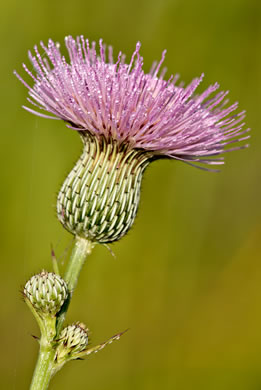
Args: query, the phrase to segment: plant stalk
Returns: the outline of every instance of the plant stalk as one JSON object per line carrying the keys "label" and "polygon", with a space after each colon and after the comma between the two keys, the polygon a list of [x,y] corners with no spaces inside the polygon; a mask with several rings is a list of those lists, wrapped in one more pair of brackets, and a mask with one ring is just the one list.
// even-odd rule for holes
{"label": "plant stalk", "polygon": [[77,284],[80,272],[87,257],[91,252],[94,244],[86,239],[82,238],[76,236],[75,243],[70,259],[69,263],[65,272],[64,279],[67,284],[69,292],[69,296],[64,304],[62,309],[58,316],[57,321],[57,336],[59,336],[71,300],[72,296]]}
{"label": "plant stalk", "polygon": [[40,341],[40,349],[37,363],[35,369],[30,388],[30,390],[47,390],[52,376],[54,356],[55,356],[55,351],[52,347],[51,345],[43,345]]}
{"label": "plant stalk", "polygon": [[[87,257],[91,252],[94,244],[86,239],[82,238],[76,236],[75,243],[67,268],[65,272],[64,279],[66,281],[69,291],[69,296],[57,318],[56,329],[56,339],[58,338],[63,325],[70,302],[78,281],[79,275]],[[30,390],[44,390],[48,389],[50,380],[55,371],[54,367],[55,349],[53,345],[53,340],[46,340],[45,336],[43,335],[40,342],[40,347],[38,359],[33,376]]]}

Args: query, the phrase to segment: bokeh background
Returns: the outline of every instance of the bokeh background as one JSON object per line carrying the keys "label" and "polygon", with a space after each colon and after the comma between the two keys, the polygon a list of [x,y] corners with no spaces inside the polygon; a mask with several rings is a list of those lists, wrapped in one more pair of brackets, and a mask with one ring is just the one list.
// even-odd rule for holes
{"label": "bokeh background", "polygon": [[167,49],[166,65],[170,73],[179,73],[186,83],[203,71],[206,75],[201,90],[218,80],[223,90],[229,89],[231,101],[239,100],[241,109],[247,109],[247,125],[252,128],[251,148],[226,155],[226,164],[219,174],[204,172],[175,161],[160,161],[153,163],[145,173],[140,209],[134,228],[124,239],[112,246],[116,260],[104,246],[96,247],[84,268],[68,316],[70,322],[78,320],[87,323],[92,332],[92,343],[100,342],[119,331],[130,328],[121,340],[85,361],[71,362],[53,379],[51,389],[109,389],[248,390],[261,389],[261,178],[260,79],[261,9],[259,0],[164,0],[100,1],[10,0],[1,3],[0,22],[1,57],[1,141],[0,240],[1,250],[0,295],[1,335],[0,380],[2,389],[28,389],[38,350],[37,342],[30,335],[39,335],[39,331],[20,294],[23,283],[34,273],[44,268],[51,269],[50,246],[52,242],[62,268],[66,264],[73,239],[60,225],[55,216],[56,193],[81,151],[81,144],[78,136],[61,122],[37,118],[21,109],[26,100],[27,91],[12,74],[14,68],[23,74],[21,62],[29,63],[26,51],[41,41],[50,38],[62,42],[65,35],[83,34],[93,40],[103,37],[104,41],[113,45],[116,52],[123,50],[129,59],[137,40],[141,41],[146,71],[150,69],[152,61],[160,58],[163,49]]}

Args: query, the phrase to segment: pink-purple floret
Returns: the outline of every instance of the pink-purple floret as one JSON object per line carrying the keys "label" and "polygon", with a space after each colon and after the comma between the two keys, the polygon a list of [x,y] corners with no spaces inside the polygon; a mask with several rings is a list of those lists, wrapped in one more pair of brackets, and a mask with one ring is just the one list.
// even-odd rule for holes
{"label": "pink-purple floret", "polygon": [[[237,109],[237,103],[227,107],[228,100],[225,98],[228,92],[220,92],[210,97],[219,87],[217,83],[208,87],[206,91],[198,95],[193,94],[204,76],[196,78],[186,87],[176,86],[178,76],[172,77],[167,81],[163,80],[165,68],[159,74],[165,55],[165,50],[159,63],[154,63],[149,73],[145,74],[142,68],[144,59],[140,56],[140,43],[138,43],[129,64],[125,64],[125,56],[120,52],[115,63],[111,47],[106,48],[101,39],[99,54],[95,48],[95,42],[91,44],[81,36],[73,39],[70,35],[65,41],[69,56],[69,61],[62,56],[58,45],[49,39],[48,47],[41,43],[44,54],[40,54],[36,45],[34,55],[29,54],[36,76],[24,65],[24,69],[33,78],[34,84],[32,88],[17,74],[17,76],[29,90],[29,102],[38,108],[53,114],[55,119],[61,119],[67,122],[69,127],[77,130],[86,131],[129,144],[133,148],[140,148],[151,151],[157,154],[188,162],[198,162],[210,164],[223,164],[222,158],[212,158],[226,151],[238,149],[247,145],[224,149],[228,145],[248,139],[248,129],[243,129],[245,112],[231,113]],[[50,117],[26,107],[23,108],[39,116]]]}

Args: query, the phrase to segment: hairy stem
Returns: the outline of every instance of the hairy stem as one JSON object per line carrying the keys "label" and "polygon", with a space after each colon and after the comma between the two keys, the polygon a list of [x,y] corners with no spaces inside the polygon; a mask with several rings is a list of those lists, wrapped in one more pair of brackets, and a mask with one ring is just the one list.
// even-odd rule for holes
{"label": "hairy stem", "polygon": [[73,249],[69,263],[65,272],[64,279],[66,282],[70,293],[68,298],[63,307],[57,319],[57,336],[58,336],[62,328],[65,318],[72,296],[77,284],[80,272],[87,257],[91,252],[94,244],[86,239],[84,238],[76,237],[75,245]]}
{"label": "hairy stem", "polygon": [[86,239],[84,238],[76,237],[75,245],[73,249],[71,257],[64,276],[64,280],[66,281],[69,291],[72,293],[75,288],[77,284],[78,278],[83,265],[87,257],[91,252],[94,244]]}
{"label": "hairy stem", "polygon": [[55,354],[55,350],[51,347],[53,346],[47,344],[41,340],[40,345],[40,349],[37,363],[35,369],[30,388],[30,390],[44,390],[48,389],[49,383],[52,376],[53,368],[53,363]]}

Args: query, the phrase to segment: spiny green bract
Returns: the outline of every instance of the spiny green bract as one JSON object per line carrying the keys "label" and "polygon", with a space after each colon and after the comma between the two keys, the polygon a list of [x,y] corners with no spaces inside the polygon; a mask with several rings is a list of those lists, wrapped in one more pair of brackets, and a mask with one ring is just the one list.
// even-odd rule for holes
{"label": "spiny green bract", "polygon": [[84,147],[82,155],[66,179],[58,195],[57,212],[59,220],[67,230],[76,235],[94,242],[107,243],[120,239],[129,230],[133,223],[137,212],[139,202],[141,181],[144,170],[149,163],[153,155],[143,150],[131,149],[125,144],[120,145],[113,140],[109,141],[102,137],[98,138],[87,133],[82,136]]}

